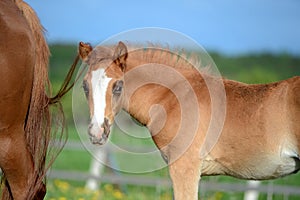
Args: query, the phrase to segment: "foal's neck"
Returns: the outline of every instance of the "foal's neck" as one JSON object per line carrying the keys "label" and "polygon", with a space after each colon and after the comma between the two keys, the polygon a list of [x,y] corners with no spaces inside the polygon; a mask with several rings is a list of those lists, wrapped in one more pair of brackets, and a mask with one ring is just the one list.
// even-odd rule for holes
{"label": "foal's neck", "polygon": [[[198,71],[192,68],[181,68],[171,67],[158,63],[153,64],[131,65],[127,65],[127,70],[124,77],[124,109],[137,120],[141,123],[147,126],[153,137],[158,147],[168,144],[174,137],[177,132],[178,134],[179,125],[183,123],[182,120],[186,120],[191,117],[182,117],[182,109],[192,110],[188,108],[182,108],[182,104],[180,102],[184,98],[188,105],[188,106],[197,105],[197,98],[193,92],[195,88],[205,84]],[[129,61],[130,64],[137,63],[136,61]],[[194,103],[189,103],[190,99],[194,99]],[[197,114],[199,112],[192,108],[192,109]]]}
{"label": "foal's neck", "polygon": [[[139,122],[147,127],[153,137],[154,141],[158,147],[162,147],[166,144],[170,143],[173,137],[172,133],[177,131],[168,131],[166,128],[168,124],[173,124],[172,128],[177,130],[177,125],[181,122],[175,116],[180,116],[180,106],[175,95],[167,88],[153,83],[148,84],[140,85],[135,82],[128,80],[124,80],[125,97],[126,101],[124,109],[134,118]],[[132,90],[131,88],[137,88],[136,90]],[[165,134],[167,130],[170,134]]]}
{"label": "foal's neck", "polygon": [[[166,112],[165,114],[169,114],[169,112],[177,112],[180,106],[178,102],[178,95],[189,95],[190,91],[195,91],[194,87],[198,87],[205,84],[205,82],[198,70],[188,61],[177,55],[169,51],[159,51],[155,49],[149,49],[147,50],[139,50],[130,52],[126,61],[126,69],[124,77],[124,84],[126,92],[125,110],[140,122],[145,125],[149,125],[152,112],[157,110],[159,105],[163,106]],[[180,85],[189,85],[189,89],[184,88],[180,91],[177,91]],[[162,115],[163,113],[158,114]]]}

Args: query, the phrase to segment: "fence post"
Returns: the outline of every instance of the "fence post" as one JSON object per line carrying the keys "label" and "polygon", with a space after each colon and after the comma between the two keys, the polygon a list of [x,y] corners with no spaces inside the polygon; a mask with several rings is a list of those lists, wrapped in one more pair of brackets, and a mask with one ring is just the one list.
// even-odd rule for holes
{"label": "fence post", "polygon": [[100,179],[103,174],[103,173],[105,166],[99,161],[106,161],[107,159],[107,148],[100,148],[99,150],[95,150],[97,151],[92,155],[96,156],[92,159],[90,166],[89,173],[91,176],[87,181],[85,187],[90,190],[94,191],[98,189],[100,184]]}
{"label": "fence post", "polygon": [[259,181],[248,181],[248,187],[250,188],[252,188],[246,191],[245,192],[244,196],[244,200],[258,200],[259,195],[259,191],[258,193],[257,188],[259,187],[260,183]]}

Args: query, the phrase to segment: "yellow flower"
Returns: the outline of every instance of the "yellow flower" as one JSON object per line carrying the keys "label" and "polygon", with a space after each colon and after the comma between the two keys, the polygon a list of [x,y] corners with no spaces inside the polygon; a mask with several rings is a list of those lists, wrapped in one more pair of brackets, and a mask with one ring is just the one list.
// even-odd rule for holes
{"label": "yellow flower", "polygon": [[58,200],[67,200],[67,198],[63,197],[59,197]]}
{"label": "yellow flower", "polygon": [[98,197],[100,196],[101,192],[98,190],[97,190],[93,192],[93,196]]}
{"label": "yellow flower", "polygon": [[167,193],[164,193],[161,197],[162,200],[168,200],[172,199],[171,195]]}
{"label": "yellow flower", "polygon": [[57,180],[55,180],[54,183],[61,191],[65,192],[69,190],[70,186],[68,182]]}
{"label": "yellow flower", "polygon": [[104,187],[105,191],[110,192],[114,191],[113,190],[113,186],[110,184],[106,184]]}
{"label": "yellow flower", "polygon": [[223,196],[224,195],[220,192],[216,192],[216,193],[207,199],[212,200],[221,200]]}
{"label": "yellow flower", "polygon": [[123,194],[123,193],[118,190],[115,190],[113,194],[113,196],[117,199],[122,199],[124,195]]}
{"label": "yellow flower", "polygon": [[91,200],[98,200],[99,198],[100,197],[93,196]]}
{"label": "yellow flower", "polygon": [[78,194],[84,194],[85,192],[85,188],[80,187],[76,187],[78,188],[75,188],[75,193]]}

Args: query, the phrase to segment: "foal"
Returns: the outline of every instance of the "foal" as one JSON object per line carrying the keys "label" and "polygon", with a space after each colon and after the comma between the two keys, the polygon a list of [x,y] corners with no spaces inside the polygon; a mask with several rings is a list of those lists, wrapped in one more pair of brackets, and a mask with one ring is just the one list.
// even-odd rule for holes
{"label": "foal", "polygon": [[[80,43],[79,50],[82,60],[88,64],[89,68],[83,83],[84,90],[88,100],[91,120],[88,131],[92,143],[101,145],[105,143],[110,133],[110,127],[114,120],[115,115],[122,109],[148,128],[156,145],[161,151],[164,158],[169,165],[170,174],[173,184],[175,200],[197,199],[199,182],[201,175],[228,175],[243,179],[267,180],[285,176],[297,172],[300,168],[299,150],[300,146],[300,77],[296,77],[276,83],[251,85],[210,76],[195,69],[189,62],[165,49],[145,48],[129,51],[124,43],[120,42],[115,48],[109,47],[97,47],[93,50],[88,44]],[[213,130],[220,130],[220,134],[216,132],[215,138],[208,138],[211,120],[216,120]],[[226,92],[226,99],[219,95],[219,99],[214,103],[211,96],[212,92],[222,95],[222,91]],[[213,105],[220,109],[220,115],[213,115]],[[212,148],[205,149],[213,139]],[[226,108],[223,113],[222,108]]]}

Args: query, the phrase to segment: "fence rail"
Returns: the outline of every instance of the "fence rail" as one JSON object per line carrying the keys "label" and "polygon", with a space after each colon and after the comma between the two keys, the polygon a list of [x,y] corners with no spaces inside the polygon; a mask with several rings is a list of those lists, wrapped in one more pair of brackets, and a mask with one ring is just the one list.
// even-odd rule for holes
{"label": "fence rail", "polygon": [[[158,187],[156,186],[165,187],[171,187],[171,181],[166,178],[153,177],[145,176],[133,176],[135,177],[127,176],[121,176],[113,174],[105,174],[100,177],[93,176],[86,172],[72,171],[55,170],[51,170],[48,176],[51,179],[57,179],[57,178],[61,179],[77,181],[85,181],[90,178],[97,179],[103,183],[120,184],[120,185],[124,184],[131,185],[145,186]],[[251,190],[255,190],[261,193],[268,193],[271,187],[267,185],[261,185],[257,187],[250,186],[246,184],[234,183],[218,183],[213,181],[209,181],[203,182],[203,180],[200,184],[201,190],[210,191],[245,192]],[[273,194],[286,195],[295,195],[300,196],[300,187],[290,186],[272,185]]]}
{"label": "fence rail", "polygon": [[[123,176],[116,174],[103,174],[100,176],[95,176],[88,173],[89,172],[75,171],[51,170],[48,174],[49,179],[60,179],[78,181],[85,181],[91,178],[98,181],[102,183],[107,183],[125,185],[133,185],[155,187],[171,187],[171,183],[170,179],[166,178],[155,177],[145,176],[133,176],[127,175]],[[271,189],[273,194],[288,196],[291,195],[300,197],[300,187],[293,186],[277,185],[255,185],[236,183],[221,183],[214,181],[201,181],[200,186],[200,191],[213,191],[236,192],[241,192],[254,191],[265,194],[269,194]],[[81,142],[68,141],[64,149],[80,151],[85,150],[84,146]]]}

